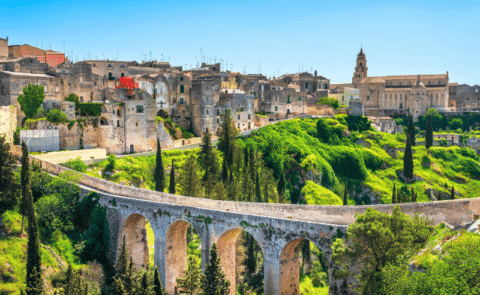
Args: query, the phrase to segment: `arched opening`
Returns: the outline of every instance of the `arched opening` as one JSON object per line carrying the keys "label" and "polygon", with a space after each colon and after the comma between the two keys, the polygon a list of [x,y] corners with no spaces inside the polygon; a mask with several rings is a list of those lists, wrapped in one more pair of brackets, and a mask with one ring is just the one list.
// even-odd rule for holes
{"label": "arched opening", "polygon": [[[125,238],[127,250],[133,261],[134,266],[137,270],[153,263],[154,245],[153,246],[154,239],[154,235],[150,225],[145,217],[139,214],[131,214],[125,221],[123,227],[121,239],[122,242],[119,244],[120,250],[123,243],[123,236]],[[148,229],[146,228],[148,223]],[[150,237],[151,241],[148,241]]]}
{"label": "arched opening", "polygon": [[107,119],[102,117],[101,119],[100,117],[100,124],[101,126],[105,126],[109,125],[109,124]]}
{"label": "arched opening", "polygon": [[297,239],[288,243],[284,248],[281,254],[280,261],[280,295],[303,294],[329,294],[328,269],[328,263],[325,254],[313,243],[305,239]]}
{"label": "arched opening", "polygon": [[188,256],[195,256],[198,262],[201,262],[201,242],[198,234],[188,222],[181,220],[179,220],[170,225],[167,231],[166,237],[165,258],[165,275],[166,283],[165,287],[168,294],[177,294],[178,290],[176,290],[176,279],[184,276],[183,271],[187,269],[187,260]]}
{"label": "arched opening", "polygon": [[263,264],[264,260],[262,250],[257,241],[247,232],[240,228],[236,228],[227,231],[221,235],[217,242],[218,255],[221,267],[227,278],[230,282],[230,294],[263,294],[264,286],[264,271]]}

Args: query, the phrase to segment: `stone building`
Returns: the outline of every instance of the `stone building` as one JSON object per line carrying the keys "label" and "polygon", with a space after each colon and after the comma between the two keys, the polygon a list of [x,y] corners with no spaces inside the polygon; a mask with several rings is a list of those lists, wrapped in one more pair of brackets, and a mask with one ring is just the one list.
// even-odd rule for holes
{"label": "stone building", "polygon": [[365,115],[365,113],[363,103],[361,100],[350,100],[349,102],[348,113],[349,115],[356,116],[361,116]]}
{"label": "stone building", "polygon": [[0,137],[3,136],[6,138],[6,142],[10,144],[13,144],[13,136],[15,131],[17,127],[17,123],[16,110],[15,106],[0,106]]}
{"label": "stone building", "polygon": [[65,62],[65,55],[64,53],[51,50],[45,50],[26,44],[22,45],[14,45],[8,46],[8,57],[12,58],[29,57],[38,59],[41,63],[45,63],[51,67],[56,67],[61,64]]}
{"label": "stone building", "polygon": [[274,120],[291,118],[293,116],[305,113],[307,112],[307,93],[305,92],[297,91],[292,88],[287,88],[285,89],[280,89],[270,90],[270,101],[266,102],[264,108],[266,113],[270,113]]}
{"label": "stone building", "polygon": [[8,57],[8,37],[6,38],[0,38],[0,60]]}
{"label": "stone building", "polygon": [[366,57],[362,48],[357,57],[356,65],[352,80],[352,84],[359,89],[359,95],[364,105],[366,114],[370,116],[389,116],[397,114],[406,114],[408,109],[413,116],[414,120],[418,120],[418,117],[424,115],[429,108],[434,108],[440,111],[449,111],[448,105],[450,92],[448,71],[446,74],[424,75],[383,76],[372,77],[368,76],[368,70]]}
{"label": "stone building", "polygon": [[101,77],[105,77],[111,81],[118,81],[120,77],[128,76],[127,72],[127,68],[129,64],[135,64],[130,61],[120,61],[110,60],[88,60],[82,61],[92,66],[92,73],[93,73]]}
{"label": "stone building", "polygon": [[456,86],[457,90],[456,96],[454,100],[456,107],[456,111],[480,111],[480,86],[478,85],[471,86],[464,84]]}

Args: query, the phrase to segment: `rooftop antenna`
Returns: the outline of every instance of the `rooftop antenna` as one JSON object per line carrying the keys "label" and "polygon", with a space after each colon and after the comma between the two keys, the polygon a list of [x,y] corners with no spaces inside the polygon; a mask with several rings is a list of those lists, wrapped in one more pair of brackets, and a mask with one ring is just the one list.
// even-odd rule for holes
{"label": "rooftop antenna", "polygon": [[65,50],[65,41],[63,42],[64,48],[64,55],[66,51]]}
{"label": "rooftop antenna", "polygon": [[201,47],[200,51],[201,59],[201,63],[203,63],[203,51]]}
{"label": "rooftop antenna", "polygon": [[231,62],[231,71],[233,71],[233,62]]}
{"label": "rooftop antenna", "polygon": [[152,61],[152,52],[150,50],[150,61]]}
{"label": "rooftop antenna", "polygon": [[103,60],[105,60],[105,53],[103,53]]}
{"label": "rooftop antenna", "polygon": [[41,49],[43,49],[43,41],[41,41]]}
{"label": "rooftop antenna", "polygon": [[168,57],[168,61],[170,64],[170,54]]}
{"label": "rooftop antenna", "polygon": [[259,73],[260,75],[262,71],[261,70],[261,61],[259,61]]}
{"label": "rooftop antenna", "polygon": [[49,43],[49,48],[51,51],[51,43]]}
{"label": "rooftop antenna", "polygon": [[119,52],[117,50],[117,62],[119,59]]}

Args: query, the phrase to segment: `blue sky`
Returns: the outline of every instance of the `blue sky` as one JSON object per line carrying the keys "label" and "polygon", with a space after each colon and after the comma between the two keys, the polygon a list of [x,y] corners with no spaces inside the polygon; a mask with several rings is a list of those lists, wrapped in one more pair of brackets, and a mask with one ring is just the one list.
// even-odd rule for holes
{"label": "blue sky", "polygon": [[125,60],[142,60],[142,54],[157,60],[165,59],[175,65],[193,66],[201,61],[200,50],[208,61],[221,60],[235,71],[253,73],[261,72],[269,77],[283,73],[315,70],[335,83],[350,82],[354,69],[356,56],[362,44],[367,57],[370,76],[413,74],[437,74],[449,71],[451,82],[480,84],[480,1],[341,1],[305,1],[263,0],[211,1],[176,0],[168,1],[104,2],[96,1],[51,1],[47,2],[15,1],[0,4],[0,37],[8,36],[10,44],[27,44],[59,51],[65,51],[76,60],[102,58]]}

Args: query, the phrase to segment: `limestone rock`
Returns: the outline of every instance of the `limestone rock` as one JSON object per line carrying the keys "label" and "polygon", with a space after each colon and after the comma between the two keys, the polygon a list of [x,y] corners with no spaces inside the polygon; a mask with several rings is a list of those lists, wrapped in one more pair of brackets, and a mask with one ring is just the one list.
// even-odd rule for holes
{"label": "limestone rock", "polygon": [[480,219],[477,220],[472,224],[468,227],[467,231],[473,233],[480,233]]}
{"label": "limestone rock", "polygon": [[162,149],[173,147],[174,144],[172,139],[169,133],[165,130],[163,122],[159,122],[158,126],[157,137],[159,139],[161,146]]}
{"label": "limestone rock", "polygon": [[366,148],[370,148],[371,146],[372,145],[368,142],[362,139],[357,139],[355,142],[356,144],[361,145]]}

